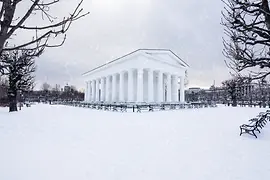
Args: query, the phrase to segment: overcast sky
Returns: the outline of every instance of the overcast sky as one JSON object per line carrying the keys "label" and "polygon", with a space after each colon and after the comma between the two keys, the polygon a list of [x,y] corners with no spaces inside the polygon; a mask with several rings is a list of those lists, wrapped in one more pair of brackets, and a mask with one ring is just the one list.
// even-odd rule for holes
{"label": "overcast sky", "polygon": [[[177,54],[186,62],[190,65],[189,78],[189,87],[210,87],[215,81],[218,86],[221,81],[229,77],[228,70],[224,63],[224,58],[222,54],[222,44],[223,28],[220,24],[221,18],[221,11],[223,7],[221,0],[115,0],[85,0],[83,5],[85,12],[90,11],[88,16],[74,23],[68,33],[67,41],[64,46],[56,49],[48,49],[37,61],[38,70],[36,74],[37,86],[38,90],[43,82],[47,82],[51,84],[58,84],[63,85],[67,83],[75,85],[79,88],[83,88],[84,84],[81,74],[97,66],[140,48],[161,48],[170,49]],[[62,0],[61,5],[57,7],[57,11],[53,11],[54,15],[62,14],[71,12],[78,0]]]}

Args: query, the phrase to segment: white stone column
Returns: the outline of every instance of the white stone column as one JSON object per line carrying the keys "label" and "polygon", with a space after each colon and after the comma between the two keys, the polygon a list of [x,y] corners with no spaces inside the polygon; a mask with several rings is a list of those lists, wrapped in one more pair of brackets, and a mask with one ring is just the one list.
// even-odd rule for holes
{"label": "white stone column", "polygon": [[101,89],[100,87],[101,91],[101,100],[99,100],[104,102],[105,100],[105,79],[103,76],[101,79]]}
{"label": "white stone column", "polygon": [[158,71],[158,94],[157,92],[158,96],[158,102],[163,102],[163,73],[160,71]]}
{"label": "white stone column", "polygon": [[87,102],[88,101],[89,93],[88,95],[89,84],[90,83],[86,82],[86,86],[85,91],[84,101]]}
{"label": "white stone column", "polygon": [[107,76],[106,79],[106,100],[104,101],[109,102],[110,102],[110,90],[111,92],[110,87],[110,76]]}
{"label": "white stone column", "polygon": [[100,101],[99,98],[99,80],[101,79],[97,79],[96,82],[96,100],[95,98],[96,102]]}
{"label": "white stone column", "polygon": [[92,91],[91,86],[91,81],[88,82],[87,95],[87,101],[90,102],[91,100],[91,89]]}
{"label": "white stone column", "polygon": [[92,92],[92,96],[91,101],[94,101],[92,102],[96,101],[96,87],[95,89],[96,85],[96,81],[94,80],[93,79],[91,84]]}
{"label": "white stone column", "polygon": [[134,72],[133,74],[134,70],[132,69],[131,68],[128,72],[128,101],[130,102],[134,102]]}
{"label": "white stone column", "polygon": [[144,90],[143,84],[144,86],[143,79],[143,69],[137,69],[137,102],[143,102],[143,88]]}
{"label": "white stone column", "polygon": [[184,78],[182,75],[180,78],[180,102],[183,102],[181,103],[185,102],[184,86]]}
{"label": "white stone column", "polygon": [[113,74],[112,77],[112,102],[115,102],[116,100],[116,75],[118,74]]}
{"label": "white stone column", "polygon": [[172,93],[171,82],[171,76],[172,78],[171,74],[167,73],[166,77],[167,83],[167,102],[172,102],[172,94],[171,91]]}
{"label": "white stone column", "polygon": [[150,69],[148,71],[148,102],[154,102],[154,88],[153,75],[153,71],[154,70]]}
{"label": "white stone column", "polygon": [[124,102],[125,101],[124,98],[124,87],[125,89],[124,84],[124,73],[126,72],[120,72],[120,76],[119,87],[119,100],[120,102]]}
{"label": "white stone column", "polygon": [[172,91],[172,101],[174,102],[178,102],[178,88],[179,90],[178,83],[178,76],[174,75],[173,76]]}

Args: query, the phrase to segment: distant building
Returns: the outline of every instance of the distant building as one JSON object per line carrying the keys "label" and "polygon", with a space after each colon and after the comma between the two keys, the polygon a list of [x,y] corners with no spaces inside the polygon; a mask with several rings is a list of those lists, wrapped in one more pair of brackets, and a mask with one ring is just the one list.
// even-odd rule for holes
{"label": "distant building", "polygon": [[225,89],[221,87],[216,87],[212,86],[208,89],[203,89],[198,87],[194,87],[190,88],[185,92],[186,94],[186,100],[187,102],[202,101],[214,101],[223,102],[226,95],[225,94]]}
{"label": "distant building", "polygon": [[71,90],[71,86],[66,85],[65,87],[64,85],[64,92],[70,92]]}
{"label": "distant building", "polygon": [[193,87],[191,88],[190,88],[187,90],[186,91],[187,94],[191,94],[200,92],[202,89],[198,87]]}
{"label": "distant building", "polygon": [[[203,89],[196,87],[189,88],[189,89],[185,91],[186,97],[186,101],[188,102],[201,101],[213,101],[221,103],[227,102],[231,98],[227,91],[224,87],[218,87],[212,86],[208,89]],[[270,86],[266,84],[267,85],[264,85],[256,83],[250,83],[248,84],[244,84],[240,86],[236,87],[237,102],[238,101],[248,102],[255,101],[270,101]]]}
{"label": "distant building", "polygon": [[241,86],[237,88],[237,93],[238,93],[242,96],[252,96],[252,93],[254,93],[254,90],[260,87],[258,87],[258,84],[254,83],[249,83],[251,84],[247,84],[241,85]]}

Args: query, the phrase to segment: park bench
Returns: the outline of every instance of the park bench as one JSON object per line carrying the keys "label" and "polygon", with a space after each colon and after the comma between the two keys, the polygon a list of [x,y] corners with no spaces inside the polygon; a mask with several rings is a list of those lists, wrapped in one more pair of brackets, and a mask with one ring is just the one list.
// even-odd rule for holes
{"label": "park bench", "polygon": [[29,103],[25,103],[26,105],[26,107],[31,107],[31,104]]}
{"label": "park bench", "polygon": [[262,129],[266,123],[265,122],[263,118],[253,118],[249,120],[250,124],[256,123],[258,121],[259,122],[258,127]]}
{"label": "park bench", "polygon": [[205,105],[201,104],[200,103],[199,108],[203,108],[204,106]]}
{"label": "park bench", "polygon": [[109,105],[105,105],[104,108],[104,110],[109,111],[110,107]]}
{"label": "park bench", "polygon": [[114,113],[116,111],[118,111],[118,109],[116,105],[113,105],[113,109]]}
{"label": "park bench", "polygon": [[255,131],[258,131],[260,134],[260,130],[258,129],[259,125],[259,121],[256,121],[250,124],[244,124],[240,126],[240,137],[243,133],[247,133],[251,135],[256,137],[257,139],[256,133],[255,135]]}
{"label": "park bench", "polygon": [[137,112],[141,112],[141,108],[138,104],[137,107]]}
{"label": "park bench", "polygon": [[121,105],[121,110],[120,108],[121,112],[127,112],[127,106],[125,105]]}
{"label": "park bench", "polygon": [[100,110],[104,109],[103,108],[102,105],[97,105],[97,109]]}
{"label": "park bench", "polygon": [[170,107],[171,111],[172,110],[176,109],[176,105],[175,104],[171,104]]}
{"label": "park bench", "polygon": [[165,110],[165,105],[163,103],[160,107],[160,110]]}
{"label": "park bench", "polygon": [[254,118],[248,121],[251,123],[247,124],[242,124],[240,127],[240,136],[245,133],[249,134],[256,137],[257,139],[257,134],[256,136],[255,131],[259,132],[260,134],[260,132],[259,128],[263,128],[265,124],[266,114],[262,114],[264,115],[260,115],[258,118]]}
{"label": "park bench", "polygon": [[188,109],[192,109],[193,107],[194,106],[190,104],[188,105],[187,106]]}
{"label": "park bench", "polygon": [[266,125],[267,121],[268,117],[269,119],[269,114],[266,112],[260,112],[258,116],[256,117],[258,118],[263,117],[261,120],[262,126]]}
{"label": "park bench", "polygon": [[[140,104],[142,105],[137,105],[135,106],[137,110],[137,112],[142,112],[140,111],[144,110],[153,111],[153,106],[145,104]],[[152,110],[151,109],[152,107]]]}
{"label": "park bench", "polygon": [[197,104],[195,104],[193,105],[195,109],[198,109],[199,107],[199,105]]}
{"label": "park bench", "polygon": [[181,109],[185,109],[185,105],[184,104],[180,104],[179,107]]}
{"label": "park bench", "polygon": [[94,104],[92,104],[91,108],[94,109],[96,108],[96,105]]}
{"label": "park bench", "polygon": [[154,110],[154,109],[153,105],[149,105],[149,112],[153,112]]}

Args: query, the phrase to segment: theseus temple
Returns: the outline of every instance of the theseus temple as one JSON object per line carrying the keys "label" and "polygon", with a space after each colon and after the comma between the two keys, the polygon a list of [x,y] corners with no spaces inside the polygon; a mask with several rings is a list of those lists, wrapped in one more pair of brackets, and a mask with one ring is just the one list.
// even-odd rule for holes
{"label": "theseus temple", "polygon": [[117,103],[140,103],[144,102],[149,103],[157,103],[170,102],[174,103],[179,102],[184,102],[184,83],[185,73],[188,69],[188,65],[176,55],[176,54],[169,50],[139,49],[124,56],[98,67],[83,74],[86,83],[85,98],[85,102],[94,102]]}

